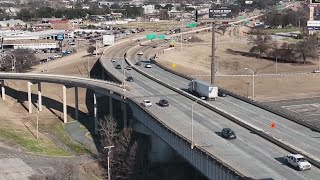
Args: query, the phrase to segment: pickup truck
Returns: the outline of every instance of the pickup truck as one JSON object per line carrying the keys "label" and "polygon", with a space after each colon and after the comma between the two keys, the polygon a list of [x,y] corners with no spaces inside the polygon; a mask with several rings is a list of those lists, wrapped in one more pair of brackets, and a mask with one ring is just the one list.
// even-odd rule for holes
{"label": "pickup truck", "polygon": [[298,170],[300,171],[303,170],[307,170],[311,169],[311,165],[302,155],[298,154],[290,154],[284,157],[284,158],[286,162],[294,167]]}

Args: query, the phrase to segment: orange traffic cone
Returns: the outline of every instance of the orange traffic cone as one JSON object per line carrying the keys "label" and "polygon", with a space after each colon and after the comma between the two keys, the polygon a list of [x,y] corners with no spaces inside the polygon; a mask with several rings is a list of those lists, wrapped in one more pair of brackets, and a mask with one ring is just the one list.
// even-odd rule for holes
{"label": "orange traffic cone", "polygon": [[274,122],[272,122],[270,126],[272,127],[270,128],[275,128],[276,126]]}

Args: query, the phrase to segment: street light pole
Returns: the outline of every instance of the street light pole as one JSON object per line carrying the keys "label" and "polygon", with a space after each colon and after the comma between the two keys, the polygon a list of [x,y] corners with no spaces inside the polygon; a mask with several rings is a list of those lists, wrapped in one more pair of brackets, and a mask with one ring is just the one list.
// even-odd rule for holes
{"label": "street light pole", "polygon": [[276,74],[278,74],[278,72],[277,61],[278,57],[276,57]]}
{"label": "street light pole", "polygon": [[107,164],[108,168],[107,171],[108,169],[108,180],[111,180],[111,177],[110,168],[111,170],[110,165],[110,160],[111,148],[115,147],[113,146],[108,146],[104,147],[104,149],[108,149],[108,155],[107,160],[108,166]]}
{"label": "street light pole", "polygon": [[254,71],[248,68],[245,68],[245,69],[250,71],[252,74],[252,88],[253,86],[252,93],[252,98],[254,101],[254,92],[255,88],[254,83],[254,78],[255,74]]}

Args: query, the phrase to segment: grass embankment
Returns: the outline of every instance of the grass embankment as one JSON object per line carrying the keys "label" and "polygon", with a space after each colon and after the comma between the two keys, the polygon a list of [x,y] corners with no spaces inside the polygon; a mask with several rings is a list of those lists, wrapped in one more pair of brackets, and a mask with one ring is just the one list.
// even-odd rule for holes
{"label": "grass embankment", "polygon": [[26,132],[10,129],[0,128],[0,137],[5,138],[10,140],[14,143],[16,144],[25,151],[42,155],[55,156],[66,156],[70,155],[70,154],[63,150],[57,147],[52,143],[43,139],[39,138],[39,140],[36,139]]}
{"label": "grass embankment", "polygon": [[91,153],[89,149],[88,149],[84,146],[78,143],[71,140],[66,132],[62,123],[56,123],[50,127],[53,133],[58,136],[61,141],[73,151],[78,155],[86,154]]}

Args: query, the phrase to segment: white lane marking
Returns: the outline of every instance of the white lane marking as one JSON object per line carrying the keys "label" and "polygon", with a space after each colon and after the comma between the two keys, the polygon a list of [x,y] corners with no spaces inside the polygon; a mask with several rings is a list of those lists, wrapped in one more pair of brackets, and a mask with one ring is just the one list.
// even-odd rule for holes
{"label": "white lane marking", "polygon": [[38,168],[43,174],[47,176],[47,174],[40,168]]}

